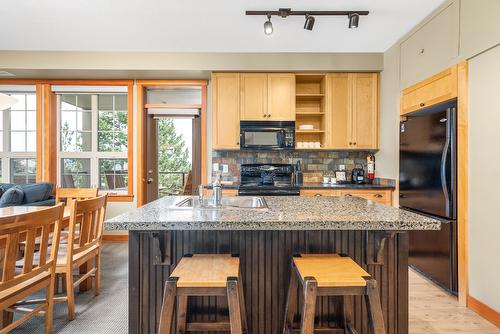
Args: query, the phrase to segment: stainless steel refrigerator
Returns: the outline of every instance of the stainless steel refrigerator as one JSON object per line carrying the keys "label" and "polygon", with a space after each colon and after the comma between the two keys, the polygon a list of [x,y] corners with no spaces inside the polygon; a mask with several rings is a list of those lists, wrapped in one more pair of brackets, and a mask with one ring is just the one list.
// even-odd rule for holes
{"label": "stainless steel refrigerator", "polygon": [[456,100],[451,100],[446,102],[410,113],[400,124],[400,171],[399,175],[400,207],[409,210],[418,212],[441,220],[443,223],[440,231],[420,231],[410,232],[410,245],[409,264],[414,268],[453,294],[457,293],[458,280],[457,251],[457,214],[456,199],[457,195],[456,158],[457,147],[456,134]]}

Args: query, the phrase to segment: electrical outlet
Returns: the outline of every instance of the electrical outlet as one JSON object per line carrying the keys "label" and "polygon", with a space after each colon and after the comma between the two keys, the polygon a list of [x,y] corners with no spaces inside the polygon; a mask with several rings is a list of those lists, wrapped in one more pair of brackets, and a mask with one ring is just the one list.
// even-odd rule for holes
{"label": "electrical outlet", "polygon": [[213,172],[218,171],[219,171],[219,163],[213,163],[212,170]]}
{"label": "electrical outlet", "polygon": [[339,170],[345,170],[345,165],[339,165]]}
{"label": "electrical outlet", "polygon": [[224,164],[222,165],[223,169],[223,173],[228,173],[229,172],[228,169],[228,165],[226,164]]}

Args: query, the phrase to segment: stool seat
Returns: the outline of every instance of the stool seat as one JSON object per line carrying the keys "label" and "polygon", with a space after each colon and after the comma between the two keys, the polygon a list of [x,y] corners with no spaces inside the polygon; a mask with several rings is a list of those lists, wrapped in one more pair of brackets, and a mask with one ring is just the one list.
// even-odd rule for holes
{"label": "stool seat", "polygon": [[226,287],[227,282],[229,277],[239,277],[239,266],[240,262],[239,257],[234,257],[229,254],[196,254],[189,257],[183,257],[173,271],[170,277],[177,277],[177,287]]}
{"label": "stool seat", "polygon": [[302,254],[293,258],[293,261],[302,281],[307,277],[314,277],[317,282],[317,287],[359,287],[366,286],[366,279],[363,277],[370,277],[370,275],[351,258],[337,255],[339,254]]}

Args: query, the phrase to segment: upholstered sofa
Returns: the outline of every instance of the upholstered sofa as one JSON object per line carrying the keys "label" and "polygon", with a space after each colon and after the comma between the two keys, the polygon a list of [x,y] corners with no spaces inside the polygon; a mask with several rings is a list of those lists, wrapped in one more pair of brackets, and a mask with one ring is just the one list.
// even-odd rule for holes
{"label": "upholstered sofa", "polygon": [[55,204],[55,198],[52,194],[53,187],[52,183],[17,184],[4,183],[0,183],[0,207],[17,206],[21,205],[30,206],[50,206]]}

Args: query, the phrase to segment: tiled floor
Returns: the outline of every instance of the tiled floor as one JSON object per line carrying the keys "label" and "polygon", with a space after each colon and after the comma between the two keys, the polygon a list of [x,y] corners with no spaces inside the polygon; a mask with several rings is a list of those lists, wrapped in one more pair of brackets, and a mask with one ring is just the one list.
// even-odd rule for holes
{"label": "tiled floor", "polygon": [[[58,303],[55,309],[54,322],[54,333],[109,333],[118,334],[127,333],[127,305],[128,289],[127,282],[128,268],[127,264],[128,254],[128,248],[126,244],[105,244],[103,253],[102,294],[95,298],[92,291],[76,295],[76,318],[73,322],[66,321],[66,304]],[[479,334],[500,334],[499,329],[470,310],[459,306],[457,300],[416,273],[410,270],[410,334],[447,334],[456,333]],[[42,319],[33,319],[19,328],[14,333],[39,333],[43,325]]]}
{"label": "tiled floor", "polygon": [[410,334],[449,334],[453,333],[482,334],[499,334],[500,330],[471,310],[464,307],[459,306],[457,299],[451,296],[411,269],[409,274],[410,288],[409,292],[410,298],[409,313],[410,311]]}

